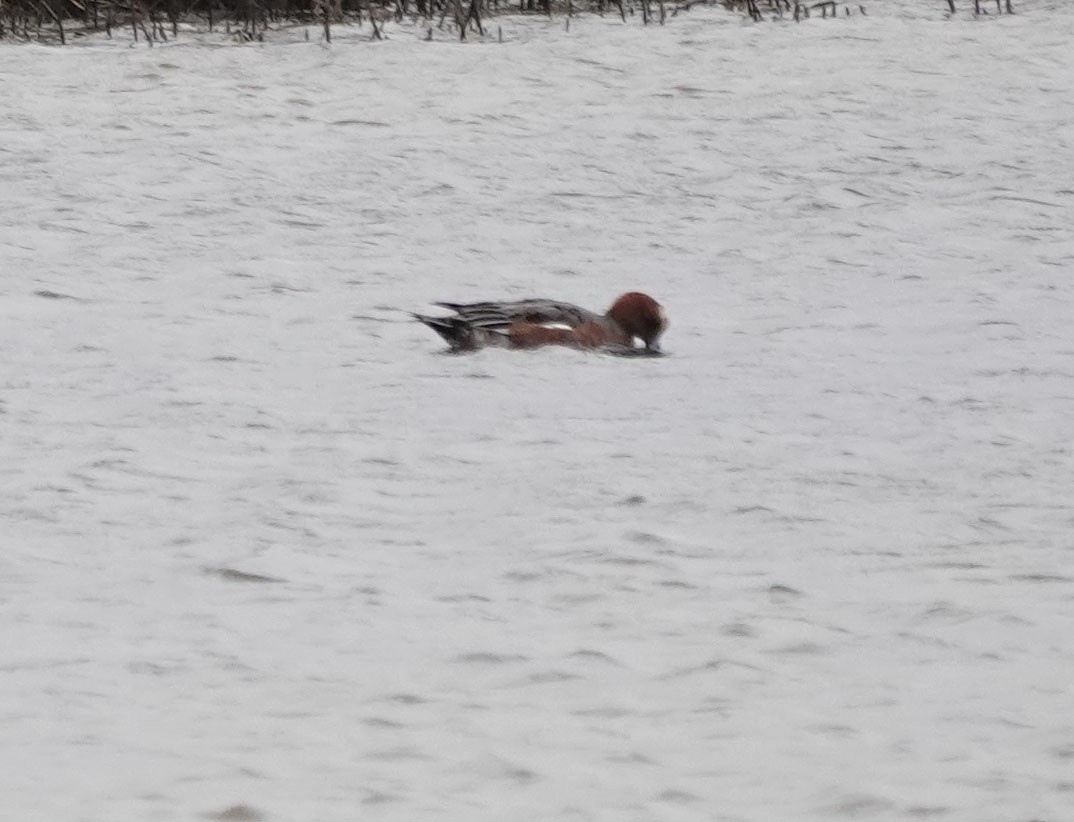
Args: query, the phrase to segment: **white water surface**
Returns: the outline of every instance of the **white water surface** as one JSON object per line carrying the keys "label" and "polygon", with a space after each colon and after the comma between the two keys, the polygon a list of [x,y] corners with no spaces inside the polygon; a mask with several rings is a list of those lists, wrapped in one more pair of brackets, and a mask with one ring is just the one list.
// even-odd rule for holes
{"label": "white water surface", "polygon": [[[65,48],[7,43],[0,47],[0,759],[4,819],[103,822],[159,820],[637,820],[1068,822],[1074,818],[1074,5],[1016,1],[1016,16],[948,17],[945,3],[887,0],[847,19],[755,24],[722,9],[697,7],[659,27],[592,16],[495,20],[484,43],[389,23],[384,43],[340,26],[330,47],[294,28],[251,46],[190,34],[154,48],[98,37]],[[664,359],[625,359],[560,349],[444,356],[442,342],[406,314],[436,301],[548,296],[599,309],[632,288],[653,293],[671,317]]]}

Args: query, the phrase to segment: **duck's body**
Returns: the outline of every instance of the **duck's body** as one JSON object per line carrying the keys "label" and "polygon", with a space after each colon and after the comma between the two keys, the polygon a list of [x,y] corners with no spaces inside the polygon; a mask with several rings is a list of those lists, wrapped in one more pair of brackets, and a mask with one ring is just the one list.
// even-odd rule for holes
{"label": "duck's body", "polygon": [[588,349],[633,349],[635,339],[640,340],[647,352],[658,352],[657,342],[668,323],[662,307],[649,296],[638,292],[630,292],[619,297],[605,314],[600,314],[566,303],[542,299],[532,299],[510,302],[483,302],[466,304],[442,302],[436,304],[455,312],[449,317],[436,317],[414,314],[416,318],[439,334],[454,351],[474,350],[486,346],[500,346],[522,349],[551,345],[563,345]]}

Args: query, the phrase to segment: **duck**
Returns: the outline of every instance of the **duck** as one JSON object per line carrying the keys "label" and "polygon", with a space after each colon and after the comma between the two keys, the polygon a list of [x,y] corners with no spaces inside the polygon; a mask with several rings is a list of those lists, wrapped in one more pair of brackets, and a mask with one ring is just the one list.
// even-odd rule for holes
{"label": "duck", "polygon": [[619,296],[603,315],[568,303],[545,299],[528,299],[504,302],[487,301],[470,303],[440,302],[433,303],[454,313],[448,316],[439,317],[413,313],[413,317],[434,331],[448,343],[450,352],[463,352],[493,346],[515,349],[532,349],[553,344],[583,349],[600,349],[615,353],[660,354],[659,339],[669,324],[662,306],[649,295],[639,292],[629,292]]}

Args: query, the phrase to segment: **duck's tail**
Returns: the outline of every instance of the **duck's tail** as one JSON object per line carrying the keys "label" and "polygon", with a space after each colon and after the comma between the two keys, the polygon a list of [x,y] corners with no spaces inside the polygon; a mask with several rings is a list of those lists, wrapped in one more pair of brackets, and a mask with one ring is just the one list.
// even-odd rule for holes
{"label": "duck's tail", "polygon": [[467,328],[455,318],[449,317],[434,317],[413,313],[412,317],[433,330],[450,345],[454,348],[464,345]]}
{"label": "duck's tail", "polygon": [[441,317],[433,317],[414,313],[413,317],[437,333],[441,338],[445,340],[453,351],[471,351],[486,345],[504,345],[507,339],[502,333],[498,333],[488,329],[476,329],[472,324],[457,316]]}

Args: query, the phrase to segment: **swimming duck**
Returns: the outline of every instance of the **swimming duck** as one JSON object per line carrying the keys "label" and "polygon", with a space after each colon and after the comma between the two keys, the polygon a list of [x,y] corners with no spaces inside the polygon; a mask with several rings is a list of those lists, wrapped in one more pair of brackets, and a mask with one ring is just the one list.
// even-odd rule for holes
{"label": "swimming duck", "polygon": [[[563,345],[586,349],[604,349],[618,353],[659,353],[658,340],[669,324],[663,309],[651,296],[638,292],[630,292],[619,296],[604,315],[567,303],[543,299],[529,299],[510,302],[434,303],[455,313],[446,317],[435,317],[417,314],[412,315],[438,334],[449,344],[451,351],[469,351],[488,346],[529,349],[547,345]],[[635,348],[634,340],[639,340],[644,348]]]}

